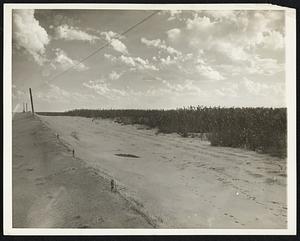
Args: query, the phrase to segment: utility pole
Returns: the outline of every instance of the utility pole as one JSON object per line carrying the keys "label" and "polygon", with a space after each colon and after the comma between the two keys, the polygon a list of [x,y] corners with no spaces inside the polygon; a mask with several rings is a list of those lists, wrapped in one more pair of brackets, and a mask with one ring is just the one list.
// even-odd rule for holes
{"label": "utility pole", "polygon": [[32,96],[31,88],[29,88],[30,95],[31,105],[32,110],[32,114],[34,114],[34,108]]}

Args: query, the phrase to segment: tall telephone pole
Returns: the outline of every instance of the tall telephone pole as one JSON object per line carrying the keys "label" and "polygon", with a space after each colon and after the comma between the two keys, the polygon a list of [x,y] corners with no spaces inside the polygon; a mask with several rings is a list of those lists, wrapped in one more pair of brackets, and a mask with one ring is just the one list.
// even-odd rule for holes
{"label": "tall telephone pole", "polygon": [[32,114],[34,114],[34,107],[33,103],[32,94],[31,88],[29,88],[30,97],[32,110]]}

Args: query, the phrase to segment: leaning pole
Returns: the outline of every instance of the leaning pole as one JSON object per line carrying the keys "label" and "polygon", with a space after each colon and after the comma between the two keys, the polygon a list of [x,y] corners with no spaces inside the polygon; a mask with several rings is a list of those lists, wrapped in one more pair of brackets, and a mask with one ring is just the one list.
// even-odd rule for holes
{"label": "leaning pole", "polygon": [[34,108],[32,96],[31,88],[29,88],[30,98],[31,102],[32,114],[34,114]]}

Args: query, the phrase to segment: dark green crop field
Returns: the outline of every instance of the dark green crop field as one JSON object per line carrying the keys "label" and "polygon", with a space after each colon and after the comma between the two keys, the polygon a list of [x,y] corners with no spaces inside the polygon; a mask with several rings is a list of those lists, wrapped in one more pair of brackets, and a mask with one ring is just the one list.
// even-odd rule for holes
{"label": "dark green crop field", "polygon": [[150,110],[128,109],[101,109],[95,110],[83,109],[79,109],[63,112],[39,112],[38,114],[43,115],[76,116],[92,118],[109,118],[124,124],[142,124],[152,128],[157,128],[159,132],[168,133],[178,133],[184,137],[188,137],[195,133],[200,133],[205,134],[210,142],[212,146],[220,146],[244,148],[281,157],[286,157],[287,149],[287,108],[233,108],[205,107],[199,106],[197,107],[180,108],[175,110]]}

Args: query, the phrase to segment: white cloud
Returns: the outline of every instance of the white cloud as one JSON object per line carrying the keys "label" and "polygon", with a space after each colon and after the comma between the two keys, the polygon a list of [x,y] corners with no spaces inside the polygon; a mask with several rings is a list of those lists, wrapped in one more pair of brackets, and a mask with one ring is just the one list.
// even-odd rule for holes
{"label": "white cloud", "polygon": [[118,35],[118,34],[112,31],[107,31],[109,32],[101,32],[101,35],[103,35],[106,41],[110,43],[114,50],[120,52],[124,54],[128,54],[128,51],[126,45],[119,40],[123,38],[125,38]]}
{"label": "white cloud", "polygon": [[55,58],[52,60],[51,65],[53,69],[59,68],[63,70],[73,67],[73,69],[79,71],[83,71],[88,69],[89,68],[82,63],[80,63],[76,60],[74,60],[67,56],[67,54],[61,49],[57,49],[59,48],[55,49]]}
{"label": "white cloud", "polygon": [[251,74],[271,75],[272,75],[279,72],[284,71],[284,64],[280,64],[276,59],[268,58],[260,58],[260,57],[256,55],[249,58],[249,65],[245,67],[247,68],[244,70],[246,70]]}
{"label": "white cloud", "polygon": [[111,39],[118,37],[118,34],[112,31],[107,31],[109,32],[101,32],[100,34],[104,36],[106,40],[107,41],[111,41]]}
{"label": "white cloud", "polygon": [[177,28],[174,28],[167,31],[168,38],[172,41],[174,41],[180,36],[181,30]]}
{"label": "white cloud", "polygon": [[22,48],[26,50],[34,59],[40,66],[46,61],[45,54],[45,48],[50,40],[48,35],[45,29],[40,26],[39,22],[35,19],[34,14],[34,10],[26,9],[27,10],[21,9],[13,9],[13,40],[17,47],[18,48]]}
{"label": "white cloud", "polygon": [[181,20],[180,16],[182,12],[181,10],[171,10],[169,11],[170,17],[166,20],[171,21],[172,20],[177,19]]}
{"label": "white cloud", "polygon": [[91,42],[99,39],[99,37],[87,33],[79,29],[65,24],[66,25],[63,25],[56,27],[55,32],[55,38],[59,39],[68,40],[75,40],[86,41]]}
{"label": "white cloud", "polygon": [[181,21],[185,19],[182,16],[182,10],[163,10],[159,12],[158,15],[166,15],[167,17],[167,19],[168,21],[175,20],[175,19]]}
{"label": "white cloud", "polygon": [[171,47],[166,45],[165,43],[166,42],[159,39],[149,40],[145,38],[141,38],[141,42],[145,44],[146,46],[150,47],[155,47],[159,49],[163,49],[164,50],[170,54],[180,55],[183,54],[179,51]]}
{"label": "white cloud", "polygon": [[202,31],[200,32],[206,31],[210,29],[214,26],[215,22],[212,22],[210,18],[205,16],[202,17],[197,14],[195,14],[193,19],[187,19],[186,24],[187,29],[189,30],[198,31]]}
{"label": "white cloud", "polygon": [[104,54],[105,57],[113,62],[119,62],[124,63],[130,67],[131,67],[131,70],[139,69],[140,70],[151,70],[158,71],[158,68],[153,65],[149,63],[148,59],[143,59],[140,57],[133,57],[121,55],[122,56],[116,57],[108,54]]}
{"label": "white cloud", "polygon": [[190,79],[186,80],[181,84],[175,83],[173,84],[166,80],[163,80],[162,83],[167,87],[167,91],[170,91],[174,93],[180,94],[184,93],[182,94],[203,94],[203,90],[196,85],[195,85],[193,80],[188,80]]}
{"label": "white cloud", "polygon": [[214,42],[216,43],[212,45],[212,49],[217,52],[225,54],[230,60],[235,61],[247,60],[249,57],[249,55],[247,54],[242,46],[236,45],[234,43],[228,42],[222,41],[224,42],[218,41],[220,42]]}
{"label": "white cloud", "polygon": [[234,83],[229,86],[221,87],[222,88],[217,88],[215,91],[216,94],[223,97],[237,97],[238,95],[238,91],[239,87],[238,84]]}
{"label": "white cloud", "polygon": [[201,76],[201,78],[205,78],[209,80],[214,81],[224,80],[226,78],[222,75],[216,70],[211,66],[206,63],[202,58],[198,58],[195,64],[196,64],[196,69]]}
{"label": "white cloud", "polygon": [[112,80],[116,80],[120,78],[122,74],[123,73],[118,73],[114,71],[113,71],[109,74],[109,78]]}
{"label": "white cloud", "polygon": [[269,31],[268,34],[265,34],[262,40],[263,46],[265,48],[277,50],[278,49],[283,49],[284,47],[284,38],[282,34],[277,31]]}
{"label": "white cloud", "polygon": [[237,17],[235,13],[236,12],[238,11],[230,10],[206,10],[208,11],[204,11],[205,15],[209,15],[207,16],[212,17],[217,20],[227,20],[236,21],[237,19]]}
{"label": "white cloud", "polygon": [[212,66],[205,65],[199,64],[201,65],[197,65],[196,68],[201,75],[206,78],[210,80],[224,80],[225,78],[216,70],[211,67]]}
{"label": "white cloud", "polygon": [[84,82],[83,85],[84,86],[93,90],[98,94],[107,98],[112,99],[118,99],[118,98],[127,96],[128,94],[126,91],[114,88],[113,88],[103,79],[100,79],[96,80],[91,80],[87,82]]}
{"label": "white cloud", "polygon": [[251,94],[258,95],[263,95],[263,96],[267,95],[267,90],[270,88],[265,84],[261,83],[252,81],[247,78],[243,78],[243,82],[246,88]]}
{"label": "white cloud", "polygon": [[106,54],[105,52],[104,57],[106,58],[112,61],[112,62],[116,62],[117,61],[117,57],[114,56],[110,54]]}
{"label": "white cloud", "polygon": [[111,44],[114,49],[115,50],[124,54],[128,54],[128,52],[127,48],[120,40],[116,39],[112,39],[111,42]]}
{"label": "white cloud", "polygon": [[176,57],[172,58],[168,55],[166,58],[162,58],[160,59],[162,64],[167,65],[175,64],[177,59]]}
{"label": "white cloud", "polygon": [[119,59],[120,61],[130,66],[135,67],[137,65],[135,60],[134,59],[134,58],[122,55],[119,57]]}
{"label": "white cloud", "polygon": [[[235,43],[239,44],[244,45],[245,48],[256,48],[260,46],[266,47],[275,50],[283,48],[284,42],[284,38],[283,34],[284,30],[284,16],[283,11],[244,11],[239,14],[237,23],[239,24],[237,29],[231,28],[236,31],[232,33],[235,35],[233,39]],[[242,32],[242,34],[239,33]]]}

